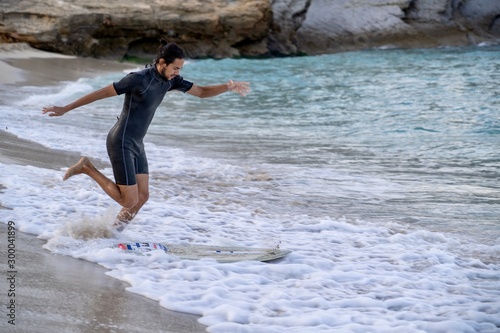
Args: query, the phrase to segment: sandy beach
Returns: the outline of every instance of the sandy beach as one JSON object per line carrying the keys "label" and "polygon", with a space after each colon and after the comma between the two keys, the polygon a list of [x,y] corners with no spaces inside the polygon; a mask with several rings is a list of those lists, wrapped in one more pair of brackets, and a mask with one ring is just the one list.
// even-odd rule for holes
{"label": "sandy beach", "polygon": [[[15,291],[16,309],[15,326],[8,323],[6,298],[2,296],[0,332],[205,332],[205,327],[197,322],[197,316],[169,311],[159,306],[158,303],[126,291],[127,284],[106,275],[106,269],[90,262],[53,254],[42,248],[45,241],[28,234],[16,232],[15,239],[16,262],[15,271]],[[110,70],[122,70],[138,66],[108,61],[62,56],[34,50],[23,45],[17,46],[8,46],[0,44],[0,91],[24,84],[37,85],[48,85],[67,80],[75,80],[84,76],[90,76]],[[76,153],[50,149],[35,143],[17,137],[3,130],[5,124],[0,132],[0,163],[5,164],[31,165],[36,167],[60,170],[74,163],[80,155]],[[5,281],[8,270],[7,256],[7,221],[0,222],[0,232],[2,240],[0,265],[4,274],[1,279]],[[0,211],[11,209],[0,205]]]}
{"label": "sandy beach", "polygon": [[24,44],[0,44],[0,70],[2,74],[0,77],[0,84],[9,84],[50,85],[62,81],[77,80],[83,77],[90,77],[95,76],[107,71],[119,71],[137,68],[138,65],[127,63],[121,63],[117,61],[102,60],[90,58],[81,58],[57,54],[34,49]]}

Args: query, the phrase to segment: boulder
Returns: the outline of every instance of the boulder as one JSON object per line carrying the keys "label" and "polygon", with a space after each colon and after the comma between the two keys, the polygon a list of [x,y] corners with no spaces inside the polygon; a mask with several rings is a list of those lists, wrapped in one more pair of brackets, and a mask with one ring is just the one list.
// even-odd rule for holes
{"label": "boulder", "polygon": [[500,1],[495,0],[330,0],[272,0],[273,16],[273,29],[269,38],[271,50],[284,53],[297,53],[318,54],[376,47],[416,47],[461,46],[486,42],[498,43],[500,36]]}

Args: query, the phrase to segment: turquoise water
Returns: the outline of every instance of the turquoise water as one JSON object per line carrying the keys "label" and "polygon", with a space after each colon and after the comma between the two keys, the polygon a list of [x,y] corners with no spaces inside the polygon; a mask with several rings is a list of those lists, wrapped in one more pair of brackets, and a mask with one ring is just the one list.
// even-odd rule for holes
{"label": "turquoise water", "polygon": [[[308,205],[296,213],[337,215],[366,220],[407,222],[418,227],[469,233],[494,242],[500,235],[500,90],[500,49],[496,47],[477,48],[424,50],[379,50],[312,57],[254,60],[195,61],[186,65],[182,75],[200,84],[209,84],[230,78],[251,81],[253,92],[244,99],[235,96],[205,100],[182,99],[177,105],[167,101],[157,117],[151,131],[173,146],[178,146],[204,155],[221,157],[245,164],[266,163],[285,170],[294,168],[291,177],[300,174],[285,193],[290,201],[307,201]],[[287,175],[283,172],[281,181],[286,182]]]}

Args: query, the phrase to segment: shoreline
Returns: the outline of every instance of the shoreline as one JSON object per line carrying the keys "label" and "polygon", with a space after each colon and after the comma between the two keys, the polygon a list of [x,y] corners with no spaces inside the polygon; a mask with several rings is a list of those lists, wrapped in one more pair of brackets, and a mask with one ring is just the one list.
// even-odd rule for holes
{"label": "shoreline", "polygon": [[[124,282],[106,275],[107,269],[93,263],[71,257],[53,254],[42,248],[45,241],[26,233],[16,231],[14,237],[15,265],[13,270],[7,266],[7,242],[3,243],[0,252],[3,259],[0,266],[5,274],[4,278],[11,278],[10,287],[15,295],[2,298],[2,321],[0,325],[10,331],[11,327],[17,332],[94,332],[103,330],[113,332],[160,332],[164,333],[205,332],[205,327],[197,322],[198,316],[170,311],[162,307],[156,302],[145,297],[125,291],[128,285]],[[0,223],[0,237],[7,241],[7,224]],[[15,308],[10,311],[7,307],[7,302],[15,304]]]}
{"label": "shoreline", "polygon": [[[42,248],[44,241],[31,234],[15,231],[15,249],[16,261],[15,286],[16,290],[14,299],[17,305],[15,326],[8,323],[7,296],[1,299],[3,317],[0,327],[21,332],[88,332],[95,331],[136,332],[167,332],[171,333],[194,332],[206,332],[206,327],[198,322],[199,316],[167,310],[154,301],[142,296],[126,291],[128,284],[105,274],[108,270],[94,263],[66,256],[56,255]],[[97,75],[103,72],[131,69],[137,66],[93,59],[85,59],[54,55],[47,52],[26,49],[10,51],[6,51],[0,48],[0,69],[4,74],[0,79],[0,91],[25,84],[34,85],[52,85],[62,81]],[[0,164],[8,164],[25,165],[56,170],[61,170],[79,161],[80,153],[52,149],[39,144],[16,136],[2,128],[0,132]],[[5,275],[9,271],[7,263],[8,220],[1,219],[0,228],[0,237],[5,240],[0,250],[3,259],[0,264]],[[108,161],[97,161],[96,166],[101,167],[108,166]],[[0,213],[11,208],[2,206],[0,201]],[[4,191],[0,185],[0,194]]]}
{"label": "shoreline", "polygon": [[137,69],[139,65],[131,63],[123,63],[100,59],[92,58],[82,58],[37,50],[23,43],[17,44],[0,44],[0,71],[2,71],[0,78],[0,84],[13,85],[19,85],[28,84],[34,86],[43,86],[56,84],[62,81],[75,81],[83,77],[93,77],[101,74],[104,72],[111,72],[132,70]]}

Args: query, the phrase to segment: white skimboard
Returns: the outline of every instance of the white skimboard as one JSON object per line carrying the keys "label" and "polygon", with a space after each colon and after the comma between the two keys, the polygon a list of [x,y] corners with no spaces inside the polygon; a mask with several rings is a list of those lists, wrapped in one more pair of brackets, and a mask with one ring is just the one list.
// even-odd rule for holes
{"label": "white skimboard", "polygon": [[292,251],[280,249],[279,245],[274,248],[258,248],[235,246],[192,245],[188,244],[151,243],[149,242],[128,242],[126,243],[119,243],[112,246],[113,248],[117,248],[134,253],[142,254],[157,250],[161,250],[176,256],[181,259],[196,260],[208,258],[214,259],[221,262],[255,261],[265,262],[275,260],[284,257]]}

